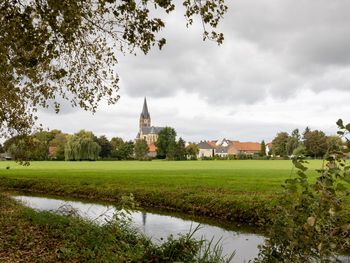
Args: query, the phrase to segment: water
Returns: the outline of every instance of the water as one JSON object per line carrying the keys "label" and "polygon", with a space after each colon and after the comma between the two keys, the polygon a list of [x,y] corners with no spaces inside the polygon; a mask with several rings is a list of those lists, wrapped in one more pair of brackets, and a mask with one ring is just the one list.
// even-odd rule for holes
{"label": "water", "polygon": [[[207,240],[213,239],[214,243],[219,241],[223,248],[223,255],[229,255],[235,250],[234,262],[242,262],[254,259],[258,252],[257,246],[263,243],[264,237],[260,235],[235,231],[227,230],[223,228],[207,224],[200,224],[200,229],[195,233],[194,237],[198,239],[203,237]],[[163,242],[170,234],[176,237],[180,234],[185,234],[196,227],[200,223],[190,220],[186,220],[172,216],[146,212],[135,211],[131,213],[132,224],[143,233],[157,243]],[[114,206],[79,202],[80,201],[68,201],[57,199],[40,197],[24,196],[15,196],[14,198],[19,201],[32,208],[43,211],[56,211],[68,207],[73,208],[81,217],[95,222],[100,225],[111,219],[117,211]]]}
{"label": "water", "polygon": [[[247,262],[255,258],[258,253],[258,245],[263,243],[265,238],[260,235],[237,231],[228,230],[221,227],[215,226],[208,224],[201,224],[195,221],[187,220],[173,216],[157,214],[148,212],[134,211],[131,216],[133,226],[150,238],[153,242],[160,243],[164,241],[169,235],[178,236],[178,234],[186,234],[200,224],[200,229],[195,233],[194,237],[198,239],[204,238],[207,240],[212,240],[221,244],[223,249],[223,254],[230,255],[233,251],[237,251],[232,261],[237,262]],[[32,208],[43,211],[66,211],[68,209],[73,208],[77,214],[83,218],[90,220],[100,225],[111,219],[115,213],[120,212],[114,206],[80,202],[78,201],[67,201],[59,199],[41,197],[23,196],[15,196],[14,198],[19,201]],[[350,256],[342,256],[338,258],[344,263],[350,263]]]}

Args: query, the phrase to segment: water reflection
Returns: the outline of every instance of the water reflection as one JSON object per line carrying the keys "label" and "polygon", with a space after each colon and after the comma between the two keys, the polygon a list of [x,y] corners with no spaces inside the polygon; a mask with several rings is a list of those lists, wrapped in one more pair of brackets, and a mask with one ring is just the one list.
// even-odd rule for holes
{"label": "water reflection", "polygon": [[[194,237],[198,239],[203,238],[207,240],[213,240],[214,243],[220,241],[223,247],[223,253],[227,255],[232,253],[235,249],[236,253],[234,258],[234,262],[247,262],[257,256],[258,252],[257,246],[263,243],[264,237],[259,235],[226,230],[219,227],[206,224],[201,224],[201,228],[195,233]],[[200,223],[190,220],[186,220],[172,216],[158,214],[138,211],[131,212],[132,224],[154,242],[160,243],[170,235],[175,237],[179,234],[185,234],[196,227]],[[38,210],[53,211],[63,211],[62,208],[71,207],[80,216],[101,225],[112,218],[119,211],[113,206],[79,202],[77,201],[67,201],[56,199],[40,197],[20,196],[13,197],[30,207]],[[342,262],[346,262],[350,263],[349,257],[341,257]]]}
{"label": "water reflection", "polygon": [[[195,233],[194,237],[198,239],[203,237],[207,240],[213,239],[213,242],[221,241],[223,248],[223,254],[230,254],[236,249],[236,254],[234,258],[234,262],[244,262],[254,258],[258,252],[257,245],[263,242],[264,237],[255,234],[241,233],[233,231],[229,231],[222,228],[202,223],[200,229]],[[132,224],[147,236],[151,238],[153,242],[161,242],[170,235],[176,237],[180,234],[184,234],[195,228],[199,223],[194,221],[181,219],[176,217],[145,212],[135,211],[131,213]],[[77,214],[82,217],[90,220],[100,225],[111,219],[117,211],[115,206],[77,202],[79,201],[66,201],[58,199],[45,198],[41,197],[20,196],[16,196],[15,199],[22,202],[28,206],[37,210],[54,211],[62,211],[62,208],[72,207]]]}

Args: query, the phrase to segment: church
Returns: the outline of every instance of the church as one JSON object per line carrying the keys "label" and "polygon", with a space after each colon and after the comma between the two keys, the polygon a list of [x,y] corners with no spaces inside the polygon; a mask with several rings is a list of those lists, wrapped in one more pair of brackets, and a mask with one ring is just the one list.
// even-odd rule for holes
{"label": "church", "polygon": [[139,124],[139,132],[137,135],[136,139],[142,139],[146,140],[147,144],[153,146],[156,141],[157,141],[159,132],[165,127],[161,127],[151,126],[151,118],[148,110],[146,97],[145,97],[142,111],[140,115]]}

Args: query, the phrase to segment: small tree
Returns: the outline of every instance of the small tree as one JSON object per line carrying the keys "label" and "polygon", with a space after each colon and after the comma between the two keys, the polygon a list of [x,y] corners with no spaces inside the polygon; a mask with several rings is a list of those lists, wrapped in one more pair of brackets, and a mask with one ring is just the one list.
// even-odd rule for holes
{"label": "small tree", "polygon": [[189,143],[187,147],[186,148],[186,152],[188,156],[189,156],[191,160],[196,160],[197,158],[198,153],[199,155],[199,148],[197,144],[193,143]]}
{"label": "small tree", "polygon": [[149,150],[149,148],[147,144],[146,140],[142,139],[137,139],[139,140],[136,140],[134,147],[135,158],[138,160],[143,160],[147,159],[147,155]]}

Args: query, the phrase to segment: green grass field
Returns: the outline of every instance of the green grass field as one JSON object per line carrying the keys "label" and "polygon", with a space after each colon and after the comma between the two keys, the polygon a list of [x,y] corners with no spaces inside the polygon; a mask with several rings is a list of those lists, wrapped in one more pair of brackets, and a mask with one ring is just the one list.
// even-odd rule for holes
{"label": "green grass field", "polygon": [[[213,217],[254,223],[260,218],[266,217],[272,204],[278,200],[278,195],[282,190],[281,186],[286,179],[294,175],[291,161],[271,161],[235,160],[233,161],[185,161],[181,162],[157,161],[146,162],[130,161],[69,162],[32,162],[29,167],[21,166],[13,162],[0,162],[0,186],[4,189],[11,189],[65,196],[89,198],[89,199],[118,201],[124,195],[134,194],[135,198],[142,206],[155,207]],[[312,177],[316,175],[315,169],[320,168],[323,162],[314,160],[309,163],[309,173]]]}

